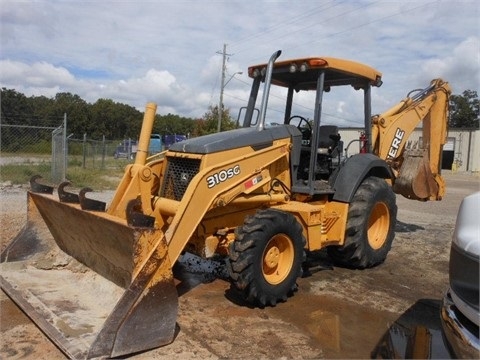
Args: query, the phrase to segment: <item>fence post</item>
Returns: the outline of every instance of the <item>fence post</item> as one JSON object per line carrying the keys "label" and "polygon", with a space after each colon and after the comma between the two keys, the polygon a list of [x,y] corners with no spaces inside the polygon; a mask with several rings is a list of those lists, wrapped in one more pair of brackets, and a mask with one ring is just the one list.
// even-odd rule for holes
{"label": "fence post", "polygon": [[87,168],[86,167],[86,143],[87,135],[88,134],[84,133],[83,140],[83,169]]}
{"label": "fence post", "polygon": [[56,180],[56,172],[57,168],[56,159],[57,148],[56,139],[58,128],[57,128],[52,131],[51,136],[51,157],[52,161],[51,166],[51,171],[50,177],[51,175],[51,179],[54,183]]}
{"label": "fence post", "polygon": [[66,181],[66,175],[68,163],[67,158],[68,151],[67,132],[67,115],[68,114],[64,113],[63,133],[63,164],[64,164],[63,168],[62,177],[62,181]]}
{"label": "fence post", "polygon": [[105,160],[106,148],[105,135],[103,135],[102,140],[102,154],[101,169],[104,170],[105,168]]}
{"label": "fence post", "polygon": [[52,132],[51,141],[51,154],[52,159],[51,170],[51,180],[54,182],[60,182],[65,181],[66,177],[66,151],[66,113],[64,113],[64,118],[62,123],[59,127],[55,128]]}

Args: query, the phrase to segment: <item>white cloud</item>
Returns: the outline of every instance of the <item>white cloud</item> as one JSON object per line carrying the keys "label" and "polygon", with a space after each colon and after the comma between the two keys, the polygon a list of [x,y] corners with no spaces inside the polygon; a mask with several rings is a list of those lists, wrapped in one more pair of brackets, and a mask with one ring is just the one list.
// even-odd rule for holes
{"label": "white cloud", "polygon": [[73,85],[75,78],[64,68],[60,67],[56,67],[46,62],[37,62],[30,65],[17,61],[3,60],[0,63],[0,82],[3,84],[7,84],[10,86],[18,86],[41,87],[46,88],[60,86],[69,86]]}
{"label": "white cloud", "polygon": [[[450,82],[456,94],[468,89],[479,90],[479,28],[480,6],[478,1],[401,2],[397,1],[318,2],[314,1],[227,1],[205,2],[190,1],[172,2],[129,1],[61,2],[50,0],[35,2],[4,1],[0,9],[0,84],[26,94],[52,96],[59,91],[72,92],[91,102],[107,97],[142,109],[147,101],[157,101],[161,113],[169,112],[185,116],[200,116],[207,111],[209,105],[218,103],[222,57],[218,53],[224,43],[228,43],[227,77],[242,70],[243,75],[236,75],[225,88],[224,101],[234,116],[238,108],[244,105],[249,93],[248,65],[267,61],[273,51],[283,49],[282,60],[292,57],[319,55],[342,57],[367,63],[379,69],[384,74],[384,86],[373,91],[374,112],[381,112],[398,102],[412,89],[428,85],[432,78],[441,77]],[[355,96],[339,99],[329,111],[353,121],[357,116],[353,108],[361,99]],[[302,98],[299,104],[308,112],[311,104]],[[271,104],[281,103],[273,98]]]}
{"label": "white cloud", "polygon": [[62,67],[56,67],[46,62],[36,62],[30,65],[18,61],[4,60],[0,60],[0,86],[18,91],[28,96],[41,96],[54,97],[57,93],[67,91],[74,88],[78,93],[82,86],[83,81],[77,79],[66,69]]}
{"label": "white cloud", "polygon": [[478,37],[470,37],[463,41],[454,48],[450,56],[442,58],[437,58],[431,59],[423,63],[422,68],[423,76],[427,78],[443,78],[450,82],[454,88],[453,91],[456,93],[463,93],[464,90],[478,90],[480,86],[480,41]]}

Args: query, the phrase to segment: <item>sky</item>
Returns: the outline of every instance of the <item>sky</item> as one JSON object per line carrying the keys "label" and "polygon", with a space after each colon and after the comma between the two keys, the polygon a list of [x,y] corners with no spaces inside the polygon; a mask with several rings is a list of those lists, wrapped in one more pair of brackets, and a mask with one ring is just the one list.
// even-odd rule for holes
{"label": "sky", "polygon": [[[454,94],[461,94],[466,90],[480,91],[480,1],[442,0],[403,1],[399,0],[318,0],[276,1],[246,0],[240,1],[204,0],[148,1],[136,0],[30,1],[0,0],[0,86],[30,95],[54,97],[56,93],[67,92],[78,95],[89,103],[105,98],[133,106],[143,111],[147,102],[158,103],[157,113],[197,118],[219,103],[223,45],[226,44],[226,70],[223,102],[235,118],[239,108],[246,105],[251,83],[247,75],[248,66],[267,62],[273,52],[283,50],[279,60],[312,56],[326,56],[350,59],[367,64],[383,73],[383,85],[372,92],[373,113],[381,113],[397,103],[412,89],[425,88],[433,78],[441,78],[449,82]],[[339,96],[328,112],[343,125],[355,126],[360,117],[349,112],[349,104],[358,100]]]}

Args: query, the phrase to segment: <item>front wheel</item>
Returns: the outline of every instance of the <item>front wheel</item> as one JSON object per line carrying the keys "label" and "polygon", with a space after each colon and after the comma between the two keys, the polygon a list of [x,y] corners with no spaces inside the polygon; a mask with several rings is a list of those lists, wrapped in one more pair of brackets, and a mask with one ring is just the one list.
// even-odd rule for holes
{"label": "front wheel", "polygon": [[397,208],[395,195],[392,189],[383,178],[372,177],[368,177],[362,183],[357,190],[349,207],[346,230],[345,241],[343,246],[332,246],[328,248],[328,253],[334,260],[338,264],[352,268],[362,269],[376,266],[384,261],[391,247],[395,235],[394,230],[396,219]]}
{"label": "front wheel", "polygon": [[284,301],[297,289],[296,280],[302,273],[302,264],[305,259],[305,239],[302,234],[302,228],[293,215],[278,210],[268,209],[259,211],[254,215],[246,218],[244,225],[237,228],[236,233],[236,239],[230,246],[230,275],[233,285],[239,290],[246,301],[250,303],[262,306],[270,305],[275,306],[277,302]]}

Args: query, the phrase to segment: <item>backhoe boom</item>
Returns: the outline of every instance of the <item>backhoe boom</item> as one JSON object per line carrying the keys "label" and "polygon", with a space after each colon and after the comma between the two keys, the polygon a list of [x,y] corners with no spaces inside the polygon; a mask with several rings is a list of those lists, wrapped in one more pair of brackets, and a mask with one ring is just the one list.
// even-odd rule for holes
{"label": "backhoe boom", "polygon": [[[420,91],[412,97],[408,96],[398,104],[380,115],[373,117],[372,124],[372,145],[374,153],[389,163],[394,174],[394,191],[407,197],[419,200],[439,200],[444,197],[445,189],[444,181],[441,175],[441,158],[443,146],[446,140],[448,117],[448,99],[451,92],[449,85],[440,78],[432,81],[429,87]],[[415,129],[421,124],[423,130],[421,142],[413,144],[408,139]]]}

